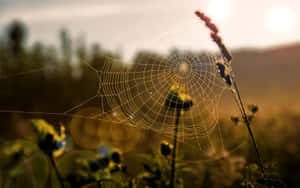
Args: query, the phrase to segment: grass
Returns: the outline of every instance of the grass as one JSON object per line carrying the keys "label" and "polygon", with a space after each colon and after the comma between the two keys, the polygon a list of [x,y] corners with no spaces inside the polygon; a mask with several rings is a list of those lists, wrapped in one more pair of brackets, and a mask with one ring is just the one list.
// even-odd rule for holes
{"label": "grass", "polygon": [[247,128],[257,156],[258,163],[263,174],[264,175],[265,174],[263,162],[254,136],[253,133],[250,123],[248,115],[246,113],[244,105],[233,73],[232,70],[231,66],[232,56],[230,52],[223,42],[221,37],[218,34],[218,30],[217,26],[213,23],[212,23],[210,18],[208,17],[203,13],[199,11],[194,12],[201,20],[205,22],[206,26],[211,32],[211,36],[212,40],[216,43],[220,50],[222,55],[225,57],[226,61],[217,63],[217,66],[219,70],[220,74],[220,75],[231,90],[242,116],[244,122]]}
{"label": "grass", "polygon": [[[230,153],[223,159],[207,161],[202,161],[190,164],[181,160],[181,156],[192,151],[187,147],[182,151],[176,164],[176,174],[174,187],[192,187],[196,185],[212,187],[239,187],[242,185],[252,185],[256,187],[271,187],[270,185],[277,187],[283,187],[283,180],[291,187],[297,184],[297,165],[299,161],[295,157],[292,162],[287,156],[300,157],[299,151],[294,150],[295,146],[281,148],[280,154],[278,151],[280,146],[288,143],[297,138],[297,134],[300,130],[295,125],[292,130],[282,128],[284,124],[288,123],[289,125],[296,124],[296,116],[291,115],[287,117],[282,116],[272,121],[260,120],[259,116],[252,119],[253,123],[258,126],[257,133],[266,146],[265,153],[268,154],[264,157],[271,161],[265,164],[267,179],[264,179],[259,169],[259,166],[255,164],[254,156],[251,152],[251,145],[242,145],[237,152]],[[73,151],[65,152],[60,156],[55,157],[55,162],[57,169],[63,180],[66,187],[73,185],[80,185],[90,187],[94,187],[101,182],[101,186],[126,187],[170,187],[173,146],[164,141],[159,149],[148,142],[148,147],[153,147],[152,152],[137,152],[141,149],[136,148],[132,152],[123,154],[119,152],[117,158],[113,152],[121,150],[111,150],[108,148],[107,152],[92,150],[74,148]],[[33,148],[39,147],[37,143],[34,143],[36,139],[28,138],[29,141],[12,141],[5,143],[0,147],[1,157],[1,169],[7,169],[1,173],[4,184],[10,183],[18,186],[25,178],[28,186],[32,182],[30,177],[23,173],[13,174],[18,169],[26,172],[26,168],[20,162],[32,159],[29,165],[31,170],[29,171],[35,179],[41,179],[33,181],[44,187],[49,187],[46,185],[57,186],[59,182],[55,174],[49,173],[47,180],[43,177],[48,163],[33,158],[39,151]],[[222,120],[220,126],[229,128],[224,132],[224,141],[236,142],[239,138],[237,137],[242,134],[240,125],[228,120]],[[287,172],[284,165],[294,164],[294,167],[290,168]],[[273,127],[269,131],[265,131],[266,127]],[[273,137],[277,134],[282,137]],[[30,146],[25,143],[31,142]],[[279,120],[287,119],[283,122]],[[144,150],[146,145],[142,145]],[[295,174],[290,174],[291,170]]]}
{"label": "grass", "polygon": [[[95,48],[93,53],[84,48],[79,50],[87,51],[88,58],[83,58],[81,53],[77,54],[81,65],[79,77],[71,77],[71,60],[66,57],[60,59],[57,54],[43,45],[30,48],[21,43],[17,45],[8,44],[0,41],[0,51],[1,71],[8,80],[1,80],[3,93],[1,93],[1,109],[22,109],[27,115],[16,115],[12,113],[1,113],[1,139],[6,141],[1,142],[0,148],[1,186],[30,187],[137,187],[192,187],[196,185],[206,187],[284,187],[284,182],[289,187],[299,187],[298,178],[300,174],[299,127],[299,114],[291,112],[275,116],[260,118],[255,116],[256,111],[253,105],[247,114],[234,79],[231,73],[231,54],[222,41],[217,28],[210,19],[200,12],[196,12],[211,31],[211,38],[215,41],[226,61],[218,63],[220,75],[233,93],[242,116],[232,118],[233,122],[226,119],[221,119],[219,125],[224,132],[222,136],[227,145],[240,145],[236,150],[232,151],[225,147],[226,156],[215,160],[202,161],[194,155],[195,151],[188,146],[183,147],[181,153],[177,152],[178,141],[177,137],[181,114],[198,101],[192,101],[185,92],[182,98],[180,90],[170,91],[170,95],[166,97],[166,107],[177,114],[174,124],[174,135],[173,140],[163,141],[158,149],[161,139],[152,133],[141,133],[136,128],[133,134],[127,135],[124,127],[119,127],[110,132],[104,128],[100,131],[96,128],[97,122],[90,123],[89,134],[80,134],[80,140],[85,144],[75,143],[72,151],[67,151],[61,143],[65,139],[64,134],[69,134],[69,130],[58,132],[58,125],[68,125],[72,116],[36,114],[29,113],[34,109],[50,112],[65,111],[66,107],[78,104],[95,93],[98,82],[97,75],[86,66],[86,62],[91,66],[101,68],[107,55],[118,58],[119,54]],[[257,157],[256,160],[248,143],[241,145],[240,141],[247,136],[239,123],[246,123],[248,133],[251,138]],[[55,65],[55,70],[51,73],[40,71],[34,74],[29,71],[37,68],[44,70],[47,64]],[[36,125],[33,132],[29,119],[34,118],[44,118],[48,121],[35,121]],[[263,163],[256,143],[264,143],[262,149],[265,163]],[[184,154],[191,155],[194,163],[182,160]],[[103,144],[103,150],[99,151],[94,148],[95,142]],[[100,111],[110,111],[109,107],[105,104],[101,104]],[[256,139],[254,139],[252,127],[255,127]],[[93,106],[99,111],[99,104]],[[122,134],[130,138],[123,139]],[[104,143],[108,142],[113,146],[108,146]],[[53,167],[53,173],[51,170],[50,163]],[[21,136],[22,140],[15,140]],[[19,48],[10,48],[16,45]],[[55,96],[55,101],[50,100]],[[173,142],[173,146],[167,142]],[[117,134],[118,138],[112,136]]]}

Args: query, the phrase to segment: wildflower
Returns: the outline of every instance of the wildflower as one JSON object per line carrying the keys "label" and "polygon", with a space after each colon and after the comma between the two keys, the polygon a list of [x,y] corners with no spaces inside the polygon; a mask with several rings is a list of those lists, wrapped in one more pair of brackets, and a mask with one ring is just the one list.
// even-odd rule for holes
{"label": "wildflower", "polygon": [[109,144],[105,143],[100,145],[97,150],[98,155],[97,160],[97,164],[100,170],[101,169],[108,168],[112,168],[114,172],[117,171],[121,170],[123,168],[115,167],[122,165],[120,164],[122,160],[122,154],[121,150],[114,148]]}
{"label": "wildflower", "polygon": [[45,121],[40,119],[34,119],[30,121],[38,135],[38,145],[41,150],[48,155],[58,156],[62,154],[67,144],[65,139],[66,137],[65,133],[65,129],[62,125],[60,128],[60,133],[56,133],[58,132],[49,124]]}
{"label": "wildflower", "polygon": [[165,156],[166,156],[170,155],[172,151],[172,147],[167,141],[163,141],[161,144],[160,150],[161,148],[161,154]]}
{"label": "wildflower", "polygon": [[98,163],[100,166],[100,168],[104,168],[103,169],[107,167],[108,167],[110,160],[109,158],[105,157],[106,158],[102,158],[98,159]]}
{"label": "wildflower", "polygon": [[97,151],[98,155],[99,155],[104,158],[109,157],[110,149],[109,148],[104,146],[99,146],[101,147],[98,147]]}
{"label": "wildflower", "polygon": [[121,169],[121,165],[114,165],[109,169],[110,173],[114,173],[120,171]]}
{"label": "wildflower", "polygon": [[16,161],[20,159],[24,154],[24,150],[21,146],[21,144],[15,143],[10,146],[12,147],[8,147],[4,148],[3,153],[4,155],[8,156],[12,156],[12,160],[13,159]]}
{"label": "wildflower", "polygon": [[127,166],[123,165],[121,165],[121,172],[126,173],[127,171]]}
{"label": "wildflower", "polygon": [[259,109],[257,105],[251,104],[253,105],[248,105],[248,109],[254,114],[258,112]]}
{"label": "wildflower", "polygon": [[98,161],[92,160],[90,161],[89,162],[89,166],[92,172],[95,172],[99,170],[100,168],[101,170],[101,166]]}
{"label": "wildflower", "polygon": [[247,117],[249,122],[252,122],[253,118],[254,120],[254,115],[248,115]]}
{"label": "wildflower", "polygon": [[240,120],[239,117],[233,116],[232,115],[231,120],[232,122],[237,125],[238,124]]}
{"label": "wildflower", "polygon": [[168,96],[167,97],[165,104],[166,107],[171,109],[182,110],[186,111],[190,109],[191,108],[193,104],[192,99],[189,95],[185,93],[185,89],[182,87],[178,87],[180,86],[173,85],[170,90],[171,90]]}
{"label": "wildflower", "polygon": [[112,161],[118,164],[119,163],[121,162],[121,152],[118,150],[114,150],[116,151],[112,152],[111,157]]}

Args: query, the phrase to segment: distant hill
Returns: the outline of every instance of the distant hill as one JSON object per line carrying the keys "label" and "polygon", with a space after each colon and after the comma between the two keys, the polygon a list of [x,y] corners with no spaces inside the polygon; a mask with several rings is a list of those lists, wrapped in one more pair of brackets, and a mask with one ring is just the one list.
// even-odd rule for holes
{"label": "distant hill", "polygon": [[233,51],[234,60],[233,63],[233,67],[237,75],[239,80],[243,83],[251,86],[268,87],[278,86],[283,87],[280,89],[292,89],[290,90],[298,89],[296,85],[299,85],[300,81],[300,43],[287,46],[272,48],[261,50],[252,50],[242,49]]}
{"label": "distant hill", "polygon": [[300,102],[299,98],[300,96],[300,43],[295,43],[297,44],[286,45],[264,49],[245,49],[233,50],[233,68],[237,79],[243,94],[252,102],[263,102],[275,104],[283,104],[289,107],[294,106],[299,108]]}

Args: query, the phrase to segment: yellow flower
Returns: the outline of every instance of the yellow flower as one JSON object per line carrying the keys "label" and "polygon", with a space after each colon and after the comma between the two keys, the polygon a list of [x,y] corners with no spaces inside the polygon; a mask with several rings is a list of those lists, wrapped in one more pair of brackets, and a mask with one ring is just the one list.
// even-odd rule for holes
{"label": "yellow flower", "polygon": [[51,125],[44,120],[40,119],[33,119],[30,121],[38,135],[38,144],[41,150],[45,152],[46,153],[50,153],[55,157],[56,157],[62,154],[64,150],[65,141],[64,140],[66,137],[65,133],[65,129],[62,125],[60,128],[60,133],[57,132],[52,125]]}
{"label": "yellow flower", "polygon": [[193,105],[192,98],[192,97],[187,94],[185,88],[182,86],[177,85],[179,84],[173,84],[170,89],[170,91],[165,104],[167,108],[181,110],[185,110],[185,111],[189,110],[192,105]]}

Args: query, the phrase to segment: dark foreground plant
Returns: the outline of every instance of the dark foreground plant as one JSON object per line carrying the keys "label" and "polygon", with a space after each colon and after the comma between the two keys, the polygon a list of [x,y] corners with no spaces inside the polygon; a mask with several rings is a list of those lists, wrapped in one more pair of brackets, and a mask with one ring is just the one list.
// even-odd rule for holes
{"label": "dark foreground plant", "polygon": [[44,120],[34,119],[30,121],[34,128],[37,133],[37,143],[41,151],[45,153],[49,160],[59,181],[62,188],[65,188],[64,182],[62,177],[60,173],[57,168],[54,157],[62,154],[66,145],[66,141],[64,140],[66,137],[64,130],[65,131],[64,127],[61,127],[60,134],[56,132],[56,130]]}
{"label": "dark foreground plant", "polygon": [[[23,149],[23,146],[18,143],[16,143],[10,150],[8,145],[7,149],[2,152],[7,153],[7,159],[12,158],[14,163],[27,155],[37,155],[37,154],[48,158],[53,169],[52,180],[52,187],[60,187],[64,188],[69,187],[79,187],[92,185],[96,185],[96,187],[105,187],[113,184],[115,187],[128,187],[130,181],[122,178],[127,169],[123,162],[122,152],[116,148],[110,148],[103,146],[99,147],[96,152],[84,151],[74,151],[66,153],[65,152],[69,147],[68,137],[65,133],[64,127],[61,127],[60,133],[57,132],[54,127],[45,121],[40,119],[34,119],[30,121],[36,133],[36,144],[31,143],[37,149]],[[56,162],[55,158],[63,154],[65,154]],[[4,164],[10,166],[10,162],[6,160]],[[28,141],[23,141],[21,143],[25,143]],[[42,165],[47,167],[47,164]],[[41,165],[39,168],[42,169]],[[31,180],[35,182],[37,181]]]}
{"label": "dark foreground plant", "polygon": [[170,187],[173,188],[174,186],[175,173],[176,157],[177,139],[179,122],[182,111],[187,111],[192,107],[193,103],[191,97],[185,93],[184,88],[179,86],[174,85],[171,89],[170,93],[168,95],[166,100],[165,105],[168,110],[174,110],[176,111],[176,115],[174,131],[174,140],[173,147],[174,147],[172,155],[171,174]]}
{"label": "dark foreground plant", "polygon": [[172,178],[172,168],[175,168],[177,173],[183,173],[190,172],[190,170],[185,163],[176,162],[174,167],[169,165],[173,160],[173,146],[166,141],[162,141],[160,149],[160,154],[156,153],[148,154],[141,154],[140,156],[144,170],[135,177],[137,183],[138,181],[137,187],[145,187],[154,188],[158,187],[163,188],[170,188],[171,185],[175,187],[180,188],[184,186],[183,179],[177,176]]}
{"label": "dark foreground plant", "polygon": [[[105,155],[100,154],[96,152],[81,150],[83,151],[75,151],[65,154],[58,162],[58,167],[62,173],[62,175],[64,182],[67,187],[83,187],[87,186],[96,187],[128,187],[130,180],[127,176],[127,167],[123,164],[122,155],[119,151],[115,151],[109,152]],[[53,181],[53,187],[57,186],[58,181]]]}
{"label": "dark foreground plant", "polygon": [[279,174],[277,165],[274,163],[270,163],[265,165],[265,172],[264,174],[259,171],[259,167],[255,164],[251,164],[246,167],[243,172],[244,178],[243,182],[241,184],[242,187],[249,188],[247,187],[254,188],[280,188],[284,188],[286,187]]}

